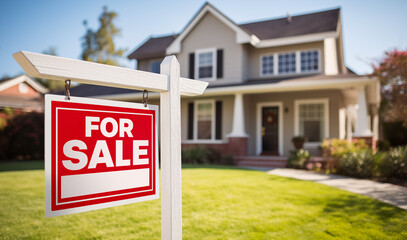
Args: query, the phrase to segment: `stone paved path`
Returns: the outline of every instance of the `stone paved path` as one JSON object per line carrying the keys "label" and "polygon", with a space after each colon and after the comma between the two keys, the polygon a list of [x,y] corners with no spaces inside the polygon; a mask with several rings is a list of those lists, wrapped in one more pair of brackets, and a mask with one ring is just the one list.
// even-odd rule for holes
{"label": "stone paved path", "polygon": [[281,168],[278,168],[267,171],[267,173],[280,176],[315,182],[338,188],[351,192],[368,196],[376,199],[396,206],[405,210],[407,210],[407,188],[400,186],[386,183],[382,183],[369,180],[351,178],[338,175],[330,174],[327,175],[303,170]]}

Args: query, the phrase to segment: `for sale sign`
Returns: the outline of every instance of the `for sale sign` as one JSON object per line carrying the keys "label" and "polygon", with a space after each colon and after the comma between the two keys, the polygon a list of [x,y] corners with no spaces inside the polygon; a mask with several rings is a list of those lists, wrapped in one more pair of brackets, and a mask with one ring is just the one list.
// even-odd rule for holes
{"label": "for sale sign", "polygon": [[45,140],[46,216],[49,217],[81,212],[153,199],[158,198],[158,159],[157,140],[158,106],[150,105],[146,107],[142,104],[73,97],[68,100],[63,96],[45,95]]}

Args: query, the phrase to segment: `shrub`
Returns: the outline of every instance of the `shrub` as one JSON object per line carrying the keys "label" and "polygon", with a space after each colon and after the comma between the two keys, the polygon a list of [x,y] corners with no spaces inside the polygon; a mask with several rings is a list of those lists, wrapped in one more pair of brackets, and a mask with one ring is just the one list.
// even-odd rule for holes
{"label": "shrub", "polygon": [[219,152],[213,149],[204,147],[189,147],[191,148],[183,149],[182,152],[182,163],[193,164],[219,164],[221,160],[221,156]]}
{"label": "shrub", "polygon": [[348,140],[332,139],[324,139],[323,143],[321,144],[321,148],[327,150],[328,150],[329,154],[334,157],[337,158],[343,156],[344,154],[356,151],[363,149],[368,149],[369,147],[365,142],[363,139],[359,140],[355,140],[351,142],[347,141]]}
{"label": "shrub", "polygon": [[288,160],[288,165],[289,167],[298,168],[304,168],[304,163],[309,160],[310,156],[310,153],[306,150],[302,149],[298,149],[300,150],[290,151],[290,156]]}
{"label": "shrub", "polygon": [[11,159],[40,159],[44,157],[44,116],[42,113],[34,112],[30,112],[17,115],[7,121],[7,125],[0,133],[0,140],[2,151],[6,158]]}
{"label": "shrub", "polygon": [[398,146],[400,147],[391,148],[388,153],[383,156],[378,163],[378,171],[380,176],[383,177],[391,177],[398,178],[407,179],[407,146],[401,147],[403,146]]}
{"label": "shrub", "polygon": [[364,178],[368,178],[372,177],[375,169],[375,163],[374,156],[371,149],[357,149],[352,151],[346,152],[338,158],[337,171],[340,174],[346,175],[348,176]]}

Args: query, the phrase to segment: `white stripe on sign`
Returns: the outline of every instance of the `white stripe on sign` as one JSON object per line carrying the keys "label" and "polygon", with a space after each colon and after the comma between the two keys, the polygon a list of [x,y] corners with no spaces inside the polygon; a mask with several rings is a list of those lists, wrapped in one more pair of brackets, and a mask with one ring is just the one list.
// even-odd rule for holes
{"label": "white stripe on sign", "polygon": [[133,188],[144,187],[149,185],[149,169],[135,169],[133,170],[125,170],[121,171],[107,172],[87,174],[71,175],[65,176],[61,176],[61,198],[65,198],[106,192],[119,190],[123,190]]}

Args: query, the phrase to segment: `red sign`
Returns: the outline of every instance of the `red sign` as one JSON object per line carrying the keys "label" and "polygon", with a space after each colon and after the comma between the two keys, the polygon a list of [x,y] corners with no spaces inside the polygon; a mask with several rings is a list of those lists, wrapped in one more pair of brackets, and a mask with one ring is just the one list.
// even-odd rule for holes
{"label": "red sign", "polygon": [[46,154],[45,161],[46,183],[46,217],[69,214],[148,200],[158,198],[158,171],[157,138],[158,106],[149,105],[146,107],[142,104],[73,97],[67,101],[64,96],[46,95],[45,102],[45,136]]}

